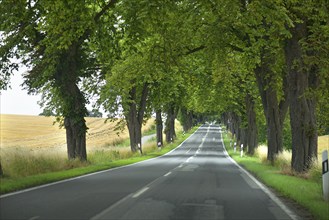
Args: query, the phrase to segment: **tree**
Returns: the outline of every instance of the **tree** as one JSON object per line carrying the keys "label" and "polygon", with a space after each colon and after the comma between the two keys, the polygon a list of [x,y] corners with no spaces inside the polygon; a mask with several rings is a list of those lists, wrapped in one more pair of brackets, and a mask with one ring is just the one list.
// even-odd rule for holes
{"label": "tree", "polygon": [[[291,34],[291,38],[287,39],[285,47],[286,62],[289,75],[290,103],[290,119],[292,134],[292,167],[295,171],[300,172],[308,170],[311,166],[313,158],[317,158],[317,141],[318,137],[316,117],[316,102],[317,104],[316,91],[319,87],[321,76],[321,68],[329,67],[324,60],[328,60],[328,50],[323,50],[323,44],[326,45],[329,43],[328,31],[322,31],[328,29],[328,8],[324,0],[317,3],[306,1],[302,4],[298,4],[288,1],[287,7],[294,22],[293,26],[289,30]],[[321,39],[321,45],[318,44]]]}
{"label": "tree", "polygon": [[53,109],[57,112],[58,119],[66,129],[68,155],[69,159],[79,158],[81,160],[87,160],[86,149],[86,135],[87,127],[84,118],[88,114],[85,105],[87,101],[84,94],[79,87],[81,78],[89,76],[95,72],[93,67],[96,61],[91,53],[90,42],[91,37],[95,34],[95,28],[105,14],[114,7],[116,1],[113,0],[108,2],[100,2],[97,6],[93,1],[87,2],[74,1],[66,2],[59,1],[55,3],[51,1],[23,1],[19,2],[9,1],[5,1],[1,2],[1,28],[4,37],[1,43],[1,67],[7,81],[12,71],[18,65],[12,64],[10,58],[15,56],[21,59],[22,63],[32,68],[25,76],[25,84],[30,93],[34,93],[43,92],[43,103],[48,110]]}

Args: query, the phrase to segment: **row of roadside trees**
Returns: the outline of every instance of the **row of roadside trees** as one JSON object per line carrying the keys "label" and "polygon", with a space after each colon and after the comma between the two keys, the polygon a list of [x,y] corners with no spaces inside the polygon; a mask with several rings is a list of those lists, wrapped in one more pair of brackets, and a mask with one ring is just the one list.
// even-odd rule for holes
{"label": "row of roadside trees", "polygon": [[41,103],[47,112],[54,112],[61,124],[66,130],[68,157],[87,160],[86,147],[86,136],[87,128],[84,118],[88,113],[86,106],[91,98],[96,99],[95,108],[103,107],[111,118],[123,118],[117,126],[128,126],[131,150],[136,151],[140,149],[142,123],[156,112],[157,132],[157,142],[162,143],[162,114],[166,115],[165,128],[166,140],[170,143],[175,137],[174,122],[179,113],[185,130],[190,129],[198,113],[221,115],[223,121],[252,154],[258,143],[258,125],[265,122],[267,129],[268,160],[272,161],[283,148],[283,124],[289,111],[292,139],[292,168],[299,172],[309,169],[311,157],[317,156],[317,135],[320,128],[328,128],[328,108],[329,36],[328,5],[325,0],[309,1],[275,0],[271,1],[247,0],[234,1],[186,0],[177,1],[163,0],[101,0],[96,2],[91,0],[63,1],[4,0],[0,3],[1,37],[0,47],[1,89],[7,89],[12,72],[21,65],[29,66],[29,70],[24,76],[24,86],[31,93],[41,93],[43,98]]}

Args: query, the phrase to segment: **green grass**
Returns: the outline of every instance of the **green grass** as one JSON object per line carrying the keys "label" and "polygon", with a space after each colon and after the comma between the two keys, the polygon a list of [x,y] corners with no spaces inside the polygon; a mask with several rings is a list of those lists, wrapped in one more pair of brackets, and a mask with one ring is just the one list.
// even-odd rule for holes
{"label": "green grass", "polygon": [[322,180],[318,178],[314,178],[306,179],[301,177],[288,175],[283,174],[280,168],[263,162],[258,158],[254,156],[252,157],[245,154],[241,159],[240,152],[234,153],[233,149],[229,147],[229,139],[227,135],[223,135],[224,142],[228,152],[231,157],[238,163],[250,172],[262,182],[266,185],[276,190],[280,194],[293,200],[305,208],[317,219],[328,219],[329,215],[329,203],[324,201],[322,195]]}
{"label": "green grass", "polygon": [[[125,151],[97,151],[89,154],[88,162],[72,161],[62,160],[59,162],[65,164],[60,166],[63,170],[50,170],[49,172],[37,174],[32,174],[26,173],[23,175],[19,175],[5,176],[0,178],[0,194],[3,194],[36,186],[49,183],[71,178],[95,172],[131,164],[156,157],[160,156],[174,149],[193,133],[198,128],[194,127],[191,131],[184,135],[178,132],[177,140],[171,144],[167,144],[159,151],[155,143],[155,142],[144,145],[143,155],[136,153],[132,154],[129,150]],[[34,167],[42,166],[47,158],[44,157],[40,159],[36,158],[28,159],[30,165],[26,166],[34,166],[30,169],[38,170]],[[22,167],[22,163],[16,160],[18,169],[27,169]],[[15,159],[22,160],[25,158],[20,157]]]}

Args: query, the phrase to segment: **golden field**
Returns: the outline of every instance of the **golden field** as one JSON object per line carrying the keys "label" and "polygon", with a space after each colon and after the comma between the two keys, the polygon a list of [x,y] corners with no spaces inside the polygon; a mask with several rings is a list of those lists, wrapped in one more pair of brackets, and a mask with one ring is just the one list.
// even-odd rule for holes
{"label": "golden field", "polygon": [[[0,114],[0,135],[1,143],[0,148],[2,153],[14,150],[21,150],[36,151],[41,152],[46,150],[49,154],[49,150],[55,153],[66,153],[66,137],[64,128],[59,128],[59,123],[53,124],[56,118],[52,117],[36,116],[14,115]],[[105,122],[106,119],[102,118],[86,118],[88,128],[87,139],[87,150],[90,151],[97,150],[110,145],[128,137],[128,133],[126,129],[117,136],[117,131],[114,130],[116,122]],[[149,129],[153,120],[150,120],[143,128],[143,130]]]}
{"label": "golden field", "polygon": [[318,157],[321,158],[321,155],[324,150],[328,150],[329,152],[329,135],[325,135],[323,136],[319,136],[318,141]]}

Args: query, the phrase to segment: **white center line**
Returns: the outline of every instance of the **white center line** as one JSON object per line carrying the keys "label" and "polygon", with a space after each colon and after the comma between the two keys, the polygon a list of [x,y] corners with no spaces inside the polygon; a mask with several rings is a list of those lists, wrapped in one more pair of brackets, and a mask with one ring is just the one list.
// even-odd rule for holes
{"label": "white center line", "polygon": [[192,158],[193,160],[194,156],[189,157],[186,161],[187,164]]}
{"label": "white center line", "polygon": [[164,175],[165,177],[170,175],[172,172],[168,172],[168,173]]}
{"label": "white center line", "polygon": [[148,187],[144,187],[144,188],[137,192],[132,196],[132,198],[136,198],[143,194],[145,192],[150,188]]}

